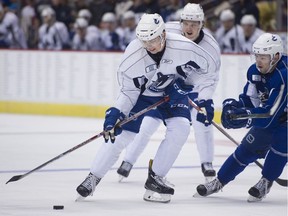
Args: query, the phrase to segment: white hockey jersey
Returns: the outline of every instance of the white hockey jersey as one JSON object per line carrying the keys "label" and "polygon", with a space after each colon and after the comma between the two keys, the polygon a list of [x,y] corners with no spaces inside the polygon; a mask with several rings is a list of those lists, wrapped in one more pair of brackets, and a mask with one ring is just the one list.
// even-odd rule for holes
{"label": "white hockey jersey", "polygon": [[240,41],[241,49],[242,52],[248,54],[250,54],[252,50],[253,43],[258,39],[258,37],[264,33],[265,33],[264,31],[258,28],[256,28],[254,32],[249,38],[245,38],[244,33],[242,30],[243,37],[242,35],[241,40],[242,40],[244,41]]}
{"label": "white hockey jersey", "polygon": [[6,12],[4,16],[4,17],[0,23],[0,40],[4,40],[10,48],[26,49],[27,47],[27,42],[23,31],[21,27],[20,26],[18,17],[13,13],[11,12]]}
{"label": "white hockey jersey", "polygon": [[178,77],[182,77],[187,84],[197,86],[199,83],[204,82],[209,71],[215,71],[217,66],[217,65],[211,55],[202,48],[193,42],[192,42],[183,36],[177,34],[166,32],[166,45],[165,50],[159,65],[157,66],[155,62],[148,54],[138,39],[133,40],[126,49],[118,70],[118,81],[120,85],[120,93],[115,106],[117,108],[127,115],[135,104],[140,94],[153,97],[158,96],[163,96],[166,87]]}
{"label": "white hockey jersey", "polygon": [[56,21],[52,26],[48,26],[47,24],[43,24],[39,29],[39,40],[38,47],[39,49],[56,50],[62,50],[64,46],[69,44],[69,34],[67,28],[64,23]]}
{"label": "white hockey jersey", "polygon": [[[212,64],[216,63],[215,71],[210,71],[205,75],[205,79],[201,82],[197,83],[198,85],[194,87],[193,92],[198,92],[198,100],[205,99],[203,100],[212,99],[214,93],[216,89],[219,79],[219,74],[221,63],[221,53],[220,48],[216,40],[207,29],[203,28],[203,33],[201,33],[199,37],[199,41],[197,41],[197,44],[210,54],[211,54],[213,60]],[[169,22],[165,23],[165,27],[167,32],[177,33],[178,34],[182,35],[182,30],[181,25],[179,21],[172,21],[174,22]]]}
{"label": "white hockey jersey", "polygon": [[238,25],[233,26],[228,32],[225,32],[225,30],[223,26],[222,26],[216,30],[215,35],[215,37],[217,41],[218,42],[222,53],[240,53],[242,52],[240,44],[242,40],[241,39],[242,35],[243,35],[242,31],[243,31],[242,27]]}
{"label": "white hockey jersey", "polygon": [[80,50],[84,51],[91,50],[102,50],[102,47],[100,35],[98,35],[93,32],[87,31],[87,32],[83,40],[81,40],[80,36],[76,33],[73,38],[72,43],[72,49],[75,50]]}
{"label": "white hockey jersey", "polygon": [[127,27],[125,29],[124,27],[123,34],[123,43],[125,47],[127,47],[129,43],[135,39],[136,37],[136,29],[131,29]]}
{"label": "white hockey jersey", "polygon": [[114,51],[124,50],[125,48],[123,38],[123,28],[122,30],[119,26],[114,32],[110,32],[107,30],[106,29],[101,31],[101,38],[102,44],[105,50]]}

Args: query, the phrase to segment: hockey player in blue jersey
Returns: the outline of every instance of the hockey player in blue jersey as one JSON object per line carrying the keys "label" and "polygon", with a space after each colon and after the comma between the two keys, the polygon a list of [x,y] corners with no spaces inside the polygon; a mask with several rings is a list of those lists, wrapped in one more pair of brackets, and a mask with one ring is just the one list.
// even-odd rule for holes
{"label": "hockey player in blue jersey", "polygon": [[[281,174],[287,162],[287,55],[282,54],[283,50],[283,45],[279,36],[275,34],[265,33],[258,38],[253,45],[252,51],[255,56],[256,62],[248,69],[247,76],[247,84],[245,85],[243,93],[239,95],[239,100],[231,99],[224,99],[221,120],[224,127],[228,129],[232,128],[234,129],[244,127],[251,128],[235,151],[224,163],[217,174],[217,178],[210,182],[197,186],[197,193],[202,196],[207,196],[219,191],[245,169],[247,165],[253,162],[259,158],[266,158],[262,172],[262,176],[259,182],[249,189],[249,195],[248,202],[261,201],[270,190],[273,183]],[[247,119],[236,120],[235,116],[247,116]],[[256,118],[260,115],[267,114],[267,118]]]}

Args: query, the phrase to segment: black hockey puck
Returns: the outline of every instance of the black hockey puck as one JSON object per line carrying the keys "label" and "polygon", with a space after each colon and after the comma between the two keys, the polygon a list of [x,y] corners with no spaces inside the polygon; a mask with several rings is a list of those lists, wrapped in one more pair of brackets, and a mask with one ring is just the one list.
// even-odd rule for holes
{"label": "black hockey puck", "polygon": [[64,206],[62,205],[54,205],[53,208],[55,210],[60,210],[64,209]]}

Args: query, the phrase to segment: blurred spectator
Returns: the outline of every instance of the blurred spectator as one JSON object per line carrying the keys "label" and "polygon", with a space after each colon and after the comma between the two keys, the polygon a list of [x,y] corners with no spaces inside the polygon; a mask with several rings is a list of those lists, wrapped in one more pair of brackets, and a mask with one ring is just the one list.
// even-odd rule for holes
{"label": "blurred spectator", "polygon": [[25,36],[23,31],[20,26],[18,17],[12,12],[10,12],[6,6],[4,8],[0,3],[0,47],[3,48],[8,48],[25,49],[27,48],[27,44]]}
{"label": "blurred spectator", "polygon": [[67,28],[64,23],[56,21],[55,12],[52,8],[48,7],[44,8],[41,14],[43,20],[43,24],[40,26],[39,33],[39,37],[38,48],[40,49],[57,50],[68,49],[70,45],[69,42],[69,36]]}
{"label": "blurred spectator", "polygon": [[235,4],[234,5],[232,10],[234,11],[235,15],[235,20],[236,24],[240,24],[241,19],[244,15],[248,14],[252,14],[256,19],[258,28],[259,26],[259,10],[255,2],[255,0],[240,0]]}
{"label": "blurred spectator", "polygon": [[242,29],[239,25],[235,24],[235,15],[230,9],[226,9],[221,12],[220,16],[221,26],[217,29],[215,33],[215,37],[221,49],[222,54],[223,53],[239,53],[241,52],[241,48],[240,44],[239,35],[242,30]]}
{"label": "blurred spectator", "polygon": [[77,12],[78,12],[83,9],[88,9],[88,1],[86,0],[74,0],[73,3],[74,1],[73,9]]}
{"label": "blurred spectator", "polygon": [[83,18],[77,18],[75,23],[74,26],[76,33],[73,38],[72,43],[72,49],[75,50],[100,50],[102,49],[99,35],[96,34],[88,31],[88,21]]}
{"label": "blurred spectator", "polygon": [[181,8],[179,9],[173,13],[168,17],[167,18],[167,22],[170,21],[179,21],[181,18],[181,13],[183,12],[183,8]]}
{"label": "blurred spectator", "polygon": [[160,8],[157,0],[134,0],[134,5],[129,9],[137,13],[156,13],[160,14]]}
{"label": "blurred spectator", "polygon": [[25,6],[22,8],[21,13],[21,26],[24,32],[25,38],[27,42],[28,48],[35,48],[37,47],[38,35],[39,22],[37,18],[36,17],[36,12],[34,6],[34,0],[25,0],[24,3]]}
{"label": "blurred spectator", "polygon": [[52,5],[52,9],[55,11],[56,19],[56,20],[65,24],[68,29],[70,29],[71,25],[73,25],[73,20],[72,11],[70,7],[68,6],[67,1],[67,0],[51,0]]}
{"label": "blurred spectator", "polygon": [[125,47],[133,40],[136,38],[136,31],[135,31],[137,24],[135,13],[132,11],[128,11],[124,13],[122,18],[123,28],[124,30],[123,43]]}
{"label": "blurred spectator", "polygon": [[134,2],[130,0],[118,0],[115,6],[115,13],[117,18],[119,18],[133,6]]}
{"label": "blurred spectator", "polygon": [[257,22],[254,16],[252,15],[244,15],[241,20],[241,25],[243,29],[243,39],[244,41],[240,43],[242,48],[241,49],[243,53],[251,53],[252,46],[253,44],[260,35],[264,33],[264,31],[256,27],[257,26]]}
{"label": "blurred spectator", "polygon": [[87,9],[83,9],[78,12],[78,18],[83,18],[87,21],[88,25],[87,31],[89,32],[87,33],[93,33],[97,35],[100,35],[100,31],[99,30],[95,25],[91,24],[91,20],[92,16],[91,12]]}
{"label": "blurred spectator", "polygon": [[101,25],[102,36],[101,36],[103,44],[104,44],[105,50],[114,51],[124,50],[125,48],[124,44],[123,43],[123,30],[119,27],[118,26],[116,17],[114,13],[108,12],[109,13],[105,13],[102,18]]}
{"label": "blurred spectator", "polygon": [[114,14],[114,10],[116,3],[116,1],[114,0],[93,0],[89,5],[89,9],[92,14],[92,16],[91,23],[97,26],[99,26],[101,22],[101,19],[106,12],[113,12]]}
{"label": "blurred spectator", "polygon": [[175,13],[176,11],[180,9],[182,5],[180,0],[168,0],[170,1],[164,0],[158,0],[158,2],[160,9],[160,14],[165,22],[168,21],[172,21],[171,19],[171,15]]}

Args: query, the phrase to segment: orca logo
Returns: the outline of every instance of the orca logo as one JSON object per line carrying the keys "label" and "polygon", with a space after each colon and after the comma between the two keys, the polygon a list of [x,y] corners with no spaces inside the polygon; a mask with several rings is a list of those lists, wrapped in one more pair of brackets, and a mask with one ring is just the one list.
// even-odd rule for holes
{"label": "orca logo", "polygon": [[154,92],[160,92],[164,91],[164,90],[174,79],[175,75],[173,74],[171,74],[165,75],[160,72],[158,72],[157,75],[157,80],[151,82],[153,83],[147,88],[151,91]]}
{"label": "orca logo", "polygon": [[272,41],[277,41],[277,37],[274,35],[272,35]]}
{"label": "orca logo", "polygon": [[159,22],[159,19],[154,18],[154,22],[155,24],[159,24],[160,20]]}

